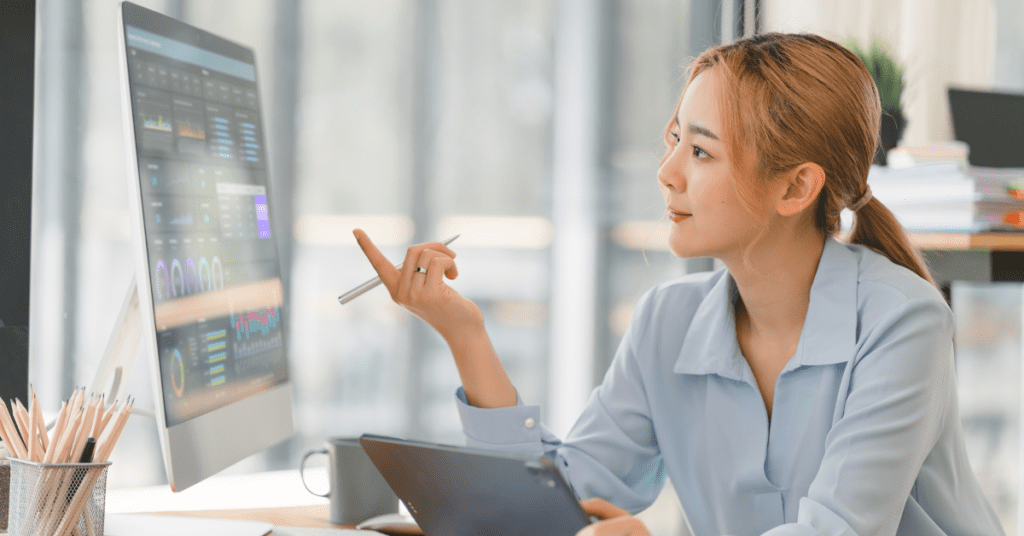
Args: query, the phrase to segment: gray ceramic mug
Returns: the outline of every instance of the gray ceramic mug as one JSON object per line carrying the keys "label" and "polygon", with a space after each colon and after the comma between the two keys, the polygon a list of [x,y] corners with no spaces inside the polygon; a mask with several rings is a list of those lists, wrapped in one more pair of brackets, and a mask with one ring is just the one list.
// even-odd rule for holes
{"label": "gray ceramic mug", "polygon": [[[330,521],[335,524],[354,525],[374,516],[398,512],[398,499],[361,446],[357,438],[335,437],[327,439],[326,448],[309,450],[303,457],[300,466],[300,476],[307,490],[315,495],[330,498]],[[329,489],[326,494],[318,493],[310,489],[304,478],[305,463],[309,457],[316,454],[324,454],[328,456],[328,471]]]}

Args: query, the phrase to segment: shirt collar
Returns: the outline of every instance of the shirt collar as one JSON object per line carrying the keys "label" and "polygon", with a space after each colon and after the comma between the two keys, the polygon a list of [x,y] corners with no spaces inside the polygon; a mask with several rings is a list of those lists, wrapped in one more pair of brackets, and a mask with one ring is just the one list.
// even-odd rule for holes
{"label": "shirt collar", "polygon": [[[812,285],[808,310],[796,352],[782,372],[802,366],[826,365],[847,362],[852,358],[856,341],[858,260],[857,255],[831,237],[826,240]],[[689,326],[674,368],[675,373],[700,375],[715,374],[739,381],[746,381],[751,378],[750,370],[740,350],[736,335],[733,303],[737,295],[734,279],[726,271],[700,303]]]}

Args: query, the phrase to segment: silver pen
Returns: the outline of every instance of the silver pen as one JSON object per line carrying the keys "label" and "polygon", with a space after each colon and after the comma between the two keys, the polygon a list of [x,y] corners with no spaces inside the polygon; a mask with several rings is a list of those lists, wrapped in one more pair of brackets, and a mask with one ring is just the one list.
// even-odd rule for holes
{"label": "silver pen", "polygon": [[[345,304],[381,284],[382,282],[379,276],[365,282],[342,295],[338,297],[340,304]],[[444,245],[448,245],[461,235],[457,234],[441,242]],[[395,264],[395,268],[400,270],[402,268],[404,263]]]}

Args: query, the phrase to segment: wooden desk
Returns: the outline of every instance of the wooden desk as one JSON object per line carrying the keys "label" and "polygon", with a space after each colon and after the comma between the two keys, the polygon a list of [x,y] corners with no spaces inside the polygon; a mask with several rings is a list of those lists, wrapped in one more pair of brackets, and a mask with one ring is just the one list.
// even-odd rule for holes
{"label": "wooden desk", "polygon": [[956,281],[993,282],[1024,282],[1024,232],[989,232],[985,233],[911,233],[910,238],[914,245],[919,248],[934,278],[949,301],[951,282]]}
{"label": "wooden desk", "polygon": [[915,246],[925,250],[961,251],[970,250],[997,251],[1024,251],[1024,232],[990,232],[973,234],[969,233],[919,233],[911,232],[910,237]]}
{"label": "wooden desk", "polygon": [[[907,231],[913,245],[920,250],[930,268],[933,278],[946,289],[952,281],[999,282],[1024,282],[1024,232],[986,232],[982,233],[950,232],[921,232]],[[844,243],[849,241],[849,231],[845,230],[837,234],[837,239]]]}

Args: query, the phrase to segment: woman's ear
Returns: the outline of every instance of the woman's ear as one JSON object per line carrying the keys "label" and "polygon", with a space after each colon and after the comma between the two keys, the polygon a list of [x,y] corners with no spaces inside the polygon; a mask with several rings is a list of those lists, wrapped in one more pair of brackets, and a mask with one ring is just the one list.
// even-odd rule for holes
{"label": "woman's ear", "polygon": [[785,194],[776,202],[776,209],[781,216],[790,216],[798,214],[815,202],[823,187],[825,177],[824,170],[817,164],[809,162],[800,165],[786,174],[783,179],[786,189]]}

